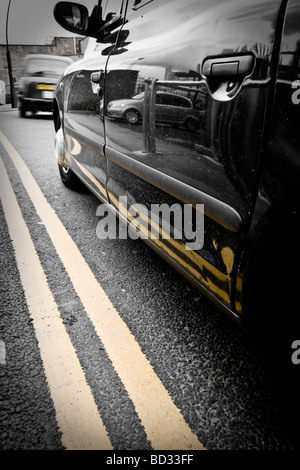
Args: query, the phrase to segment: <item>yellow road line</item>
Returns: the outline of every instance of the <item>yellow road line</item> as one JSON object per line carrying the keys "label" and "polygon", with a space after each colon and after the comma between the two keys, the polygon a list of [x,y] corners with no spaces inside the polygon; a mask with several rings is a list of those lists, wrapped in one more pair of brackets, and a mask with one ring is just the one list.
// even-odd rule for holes
{"label": "yellow road line", "polygon": [[10,235],[15,252],[16,259],[30,314],[32,318],[37,337],[46,375],[56,412],[57,422],[62,433],[62,442],[68,450],[112,450],[112,447],[98,412],[95,402],[80,365],[78,358],[63,324],[62,320],[31,238],[26,224],[23,218],[1,157],[0,158],[0,172],[1,176],[0,195]]}
{"label": "yellow road line", "polygon": [[91,271],[74,242],[48,202],[22,159],[4,135],[0,131],[0,140],[6,149],[16,168],[41,220],[43,221],[54,246],[89,317],[111,360],[114,367],[130,396],[143,425],[154,450],[204,450],[203,446],[191,430],[160,380],[155,373],[151,365],[132,334],[113,306]]}

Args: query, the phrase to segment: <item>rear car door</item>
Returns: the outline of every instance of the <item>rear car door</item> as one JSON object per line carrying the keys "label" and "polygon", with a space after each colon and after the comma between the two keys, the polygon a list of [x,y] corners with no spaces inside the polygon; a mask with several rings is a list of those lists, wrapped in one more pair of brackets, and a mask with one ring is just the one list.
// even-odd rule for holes
{"label": "rear car door", "polygon": [[[226,307],[234,310],[235,270],[244,233],[247,228],[256,193],[269,93],[273,77],[277,26],[281,13],[281,0],[255,0],[250,3],[246,0],[185,0],[128,0],[126,18],[122,31],[123,35],[114,54],[110,56],[107,65],[106,83],[109,90],[116,90],[113,99],[130,98],[141,92],[145,92],[143,116],[136,125],[105,118],[106,155],[108,160],[107,192],[110,201],[122,214],[138,203],[148,208],[141,218],[145,223],[138,226],[149,242],[190,279],[200,285]],[[187,236],[178,239],[174,236],[166,240],[149,238],[149,226],[162,226],[162,221],[150,219],[153,205],[165,203],[171,208],[175,203],[184,209],[185,203],[193,207],[193,224],[197,217],[197,205],[204,205],[204,244],[200,249],[187,250]],[[155,99],[160,91],[187,98],[194,104],[190,117],[194,126],[189,127],[182,124],[177,128],[156,122]],[[168,222],[174,235],[174,219],[170,216]],[[120,202],[120,195],[125,196],[126,208]],[[106,106],[112,98],[106,94]],[[167,114],[172,115],[171,105]]]}

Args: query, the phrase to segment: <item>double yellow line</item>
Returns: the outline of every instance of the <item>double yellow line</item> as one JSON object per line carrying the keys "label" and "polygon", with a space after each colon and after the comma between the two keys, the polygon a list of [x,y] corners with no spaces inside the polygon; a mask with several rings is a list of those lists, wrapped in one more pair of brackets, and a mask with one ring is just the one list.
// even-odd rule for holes
{"label": "double yellow line", "polygon": [[[191,430],[160,380],[132,334],[113,306],[98,282],[72,239],[43,194],[21,157],[0,130],[0,140],[16,168],[35,209],[46,229],[72,283],[113,365],[132,401],[154,450],[204,450],[203,446]],[[0,195],[30,313],[32,317],[50,391],[55,406],[57,421],[62,433],[62,441],[67,449],[86,449],[111,450],[112,446],[91,392],[72,344],[63,324],[59,311],[49,287],[47,280],[14,193],[3,162],[0,157],[0,172],[1,176]]]}

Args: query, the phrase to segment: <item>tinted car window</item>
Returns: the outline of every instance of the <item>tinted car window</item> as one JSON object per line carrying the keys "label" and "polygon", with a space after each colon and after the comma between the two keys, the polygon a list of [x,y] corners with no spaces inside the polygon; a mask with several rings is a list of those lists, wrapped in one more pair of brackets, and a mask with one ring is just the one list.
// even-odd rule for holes
{"label": "tinted car window", "polygon": [[188,108],[192,107],[191,106],[190,102],[188,101],[183,97],[178,96],[170,94],[157,93],[156,98],[156,104],[160,105],[173,106]]}
{"label": "tinted car window", "polygon": [[172,105],[175,106],[186,108],[190,108],[191,106],[189,102],[185,98],[177,96],[174,96],[173,99]]}
{"label": "tinted car window", "polygon": [[161,105],[171,105],[172,101],[172,97],[168,95],[161,94],[157,94],[156,97],[156,104]]}

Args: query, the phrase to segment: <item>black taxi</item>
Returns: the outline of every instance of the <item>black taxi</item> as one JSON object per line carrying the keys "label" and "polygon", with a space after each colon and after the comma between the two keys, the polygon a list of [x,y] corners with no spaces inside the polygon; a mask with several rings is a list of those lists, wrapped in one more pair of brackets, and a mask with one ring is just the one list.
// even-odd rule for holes
{"label": "black taxi", "polygon": [[35,113],[41,111],[52,111],[54,92],[58,81],[63,72],[73,61],[72,58],[45,54],[28,54],[23,58],[21,76],[18,86],[18,108],[20,117],[24,118],[27,112]]}
{"label": "black taxi", "polygon": [[[274,345],[284,342],[287,360],[291,362],[292,346],[299,337],[299,311],[297,307],[299,256],[300,134],[298,130],[300,103],[300,3],[296,0],[196,0],[110,0],[97,3],[90,13],[85,6],[70,2],[60,2],[55,6],[54,15],[59,24],[69,31],[90,38],[84,58],[66,69],[56,89],[54,101],[54,122],[56,133],[56,153],[62,182],[74,188],[80,179],[127,225],[135,225],[134,208],[140,206],[138,229],[144,240],[234,319],[265,337],[274,338]],[[164,93],[188,101],[196,117],[192,130],[178,121],[176,125],[158,120],[157,96]],[[120,117],[126,103],[128,112],[135,96],[142,96],[143,106],[138,119],[112,119],[112,108]],[[185,206],[190,208],[190,232],[181,230],[179,236],[172,208],[181,209],[183,215]],[[196,234],[198,215],[202,225],[202,242],[191,246],[189,234]],[[171,208],[157,217],[153,216],[152,206]],[[169,113],[175,116],[178,111],[170,102]],[[161,236],[151,238],[152,228]],[[170,237],[163,237],[168,226]]]}

